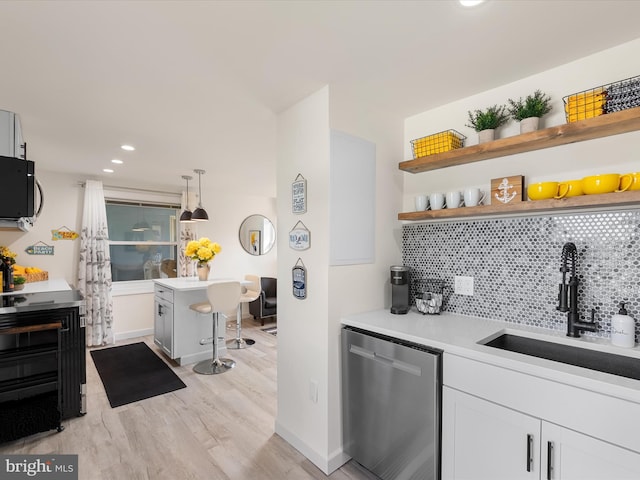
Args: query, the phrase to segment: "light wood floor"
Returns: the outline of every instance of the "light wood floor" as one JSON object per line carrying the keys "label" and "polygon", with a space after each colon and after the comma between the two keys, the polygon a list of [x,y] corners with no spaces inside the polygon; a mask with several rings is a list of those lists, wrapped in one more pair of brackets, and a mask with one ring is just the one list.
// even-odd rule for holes
{"label": "light wood floor", "polygon": [[[112,409],[91,358],[87,353],[87,415],[63,422],[65,429],[62,433],[47,432],[0,445],[0,454],[78,454],[80,480],[184,479],[239,480],[285,479],[304,480],[308,479],[369,480],[376,478],[351,461],[328,477],[274,432],[276,409],[276,367],[277,337],[262,331],[260,325],[252,320],[245,320],[243,327],[244,335],[256,340],[256,345],[244,350],[230,350],[226,356],[237,361],[236,367],[223,375],[207,376],[195,374],[189,366],[178,366],[160,354],[151,336],[127,340],[117,345],[143,341],[170,364],[188,388]],[[232,338],[236,331],[228,328],[227,337]]]}

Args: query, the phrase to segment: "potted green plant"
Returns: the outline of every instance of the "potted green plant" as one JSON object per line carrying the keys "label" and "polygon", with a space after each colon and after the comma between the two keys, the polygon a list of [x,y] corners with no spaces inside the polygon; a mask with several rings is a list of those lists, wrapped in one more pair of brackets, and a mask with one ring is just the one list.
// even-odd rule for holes
{"label": "potted green plant", "polygon": [[521,133],[525,133],[539,129],[539,119],[551,110],[551,98],[540,90],[536,90],[532,95],[528,95],[523,101],[522,96],[516,101],[512,99],[507,100],[509,104],[508,111],[511,117],[520,123],[520,129]]}
{"label": "potted green plant", "polygon": [[25,282],[26,284],[26,278],[23,276],[16,275],[13,279],[14,283],[14,290],[22,290],[24,287]]}
{"label": "potted green plant", "polygon": [[502,105],[494,105],[482,110],[468,111],[468,118],[469,122],[466,126],[473,128],[479,135],[479,143],[482,143],[493,140],[495,135],[495,129],[499,127],[508,121],[509,117],[506,111],[506,106]]}

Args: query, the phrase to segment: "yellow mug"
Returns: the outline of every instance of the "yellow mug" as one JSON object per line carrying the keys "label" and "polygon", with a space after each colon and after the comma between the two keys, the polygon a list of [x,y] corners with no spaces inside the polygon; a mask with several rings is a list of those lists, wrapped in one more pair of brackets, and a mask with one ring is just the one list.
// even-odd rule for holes
{"label": "yellow mug", "polygon": [[632,183],[633,177],[629,174],[620,175],[618,174],[602,174],[598,175],[588,176],[582,179],[583,191],[586,194],[602,194],[616,192],[622,192],[628,190]]}
{"label": "yellow mug", "polygon": [[553,198],[559,199],[583,195],[583,189],[581,180],[568,180],[568,181],[559,182],[557,195]]}
{"label": "yellow mug", "polygon": [[632,172],[625,175],[629,175],[631,178],[631,183],[628,189],[629,190],[640,190],[640,172]]}
{"label": "yellow mug", "polygon": [[558,182],[540,182],[538,183],[530,184],[527,190],[528,196],[531,200],[535,200],[550,199],[555,197],[558,193]]}

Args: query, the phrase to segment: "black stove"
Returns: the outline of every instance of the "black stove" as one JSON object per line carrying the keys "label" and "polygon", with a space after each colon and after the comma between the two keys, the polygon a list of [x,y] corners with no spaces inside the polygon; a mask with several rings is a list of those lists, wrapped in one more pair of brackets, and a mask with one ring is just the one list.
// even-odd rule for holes
{"label": "black stove", "polygon": [[61,420],[85,414],[86,357],[85,348],[85,312],[84,301],[80,292],[73,290],[22,294],[17,292],[0,296],[0,443],[55,428],[62,431]]}

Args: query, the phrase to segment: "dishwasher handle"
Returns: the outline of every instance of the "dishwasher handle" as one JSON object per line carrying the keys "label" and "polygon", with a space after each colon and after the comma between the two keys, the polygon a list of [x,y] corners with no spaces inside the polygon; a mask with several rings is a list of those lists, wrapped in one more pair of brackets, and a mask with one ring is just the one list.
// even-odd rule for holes
{"label": "dishwasher handle", "polygon": [[377,362],[416,376],[422,376],[422,369],[419,367],[409,363],[372,351],[352,344],[349,347],[349,352],[364,358]]}

